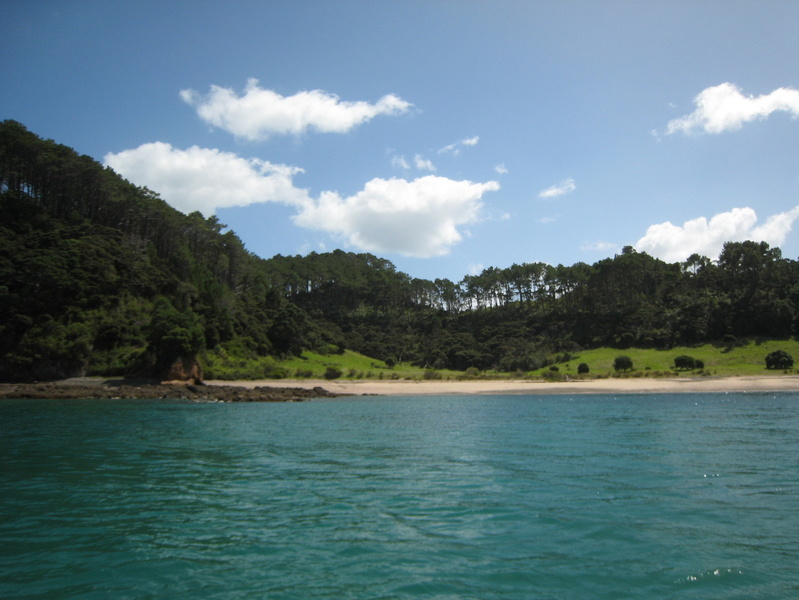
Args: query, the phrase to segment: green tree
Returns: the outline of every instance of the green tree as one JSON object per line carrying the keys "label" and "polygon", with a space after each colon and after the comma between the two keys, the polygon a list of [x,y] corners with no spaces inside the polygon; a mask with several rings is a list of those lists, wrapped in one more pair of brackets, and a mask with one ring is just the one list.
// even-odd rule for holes
{"label": "green tree", "polygon": [[685,355],[681,355],[674,358],[674,365],[675,369],[680,370],[691,370],[695,368],[695,361],[692,357]]}
{"label": "green tree", "polygon": [[179,358],[190,358],[195,356],[204,346],[203,330],[196,315],[190,312],[179,312],[168,299],[162,296],[156,299],[153,306],[153,316],[151,321],[149,342],[156,359],[156,368],[161,369],[166,367]]}
{"label": "green tree", "polygon": [[765,360],[767,369],[782,369],[784,370],[793,368],[794,360],[790,354],[783,350],[778,350],[768,354]]}
{"label": "green tree", "polygon": [[632,359],[628,356],[624,355],[619,355],[614,360],[613,367],[615,371],[630,371],[633,367],[633,363]]}

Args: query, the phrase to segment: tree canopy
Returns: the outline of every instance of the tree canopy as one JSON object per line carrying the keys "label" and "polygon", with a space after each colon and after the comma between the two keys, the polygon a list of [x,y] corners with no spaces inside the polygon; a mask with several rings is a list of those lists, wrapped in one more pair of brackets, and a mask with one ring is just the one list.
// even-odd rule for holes
{"label": "tree canopy", "polygon": [[764,242],[727,242],[717,260],[693,254],[684,263],[667,263],[627,246],[620,254],[591,264],[553,265],[532,261],[488,268],[457,281],[416,279],[398,271],[390,261],[367,253],[333,252],[263,259],[248,252],[239,238],[215,217],[178,213],[149,189],[137,187],[95,161],[53,141],[40,138],[15,121],[0,122],[0,379],[57,377],[75,373],[122,374],[138,368],[153,371],[179,353],[210,354],[232,361],[300,353],[308,348],[327,352],[353,349],[373,358],[409,361],[428,368],[534,370],[582,349],[601,346],[667,348],[749,336],[786,338],[796,334],[799,296],[799,264]]}

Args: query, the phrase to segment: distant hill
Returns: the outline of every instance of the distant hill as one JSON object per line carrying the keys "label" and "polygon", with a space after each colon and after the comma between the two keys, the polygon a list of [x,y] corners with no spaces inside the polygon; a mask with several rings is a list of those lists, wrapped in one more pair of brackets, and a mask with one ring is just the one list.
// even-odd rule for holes
{"label": "distant hill", "polygon": [[684,263],[669,264],[627,247],[620,255],[594,263],[569,266],[524,262],[502,269],[492,267],[459,282],[418,280],[398,271],[388,259],[345,251],[263,259],[247,251],[239,238],[215,218],[175,211],[150,190],[133,185],[89,157],[34,134],[15,121],[0,122],[0,380],[52,379],[77,374],[162,376],[179,357],[217,365],[296,355],[306,348],[328,353],[351,349],[375,358],[406,361],[432,368],[530,371],[575,350],[600,346],[664,348],[754,336],[789,337],[796,333],[799,296],[799,265],[763,242],[727,243],[717,261],[695,255]]}

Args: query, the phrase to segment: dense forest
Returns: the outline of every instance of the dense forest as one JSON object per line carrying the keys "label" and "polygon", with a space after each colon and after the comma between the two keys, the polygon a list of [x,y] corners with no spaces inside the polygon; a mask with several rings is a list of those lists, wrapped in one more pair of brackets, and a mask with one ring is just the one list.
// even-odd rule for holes
{"label": "dense forest", "polygon": [[532,370],[581,349],[601,346],[666,348],[756,336],[775,338],[794,336],[798,327],[799,264],[763,242],[728,242],[716,260],[694,254],[684,263],[666,263],[627,246],[620,254],[593,264],[553,265],[528,261],[463,277],[462,281],[416,279],[397,271],[390,261],[363,253],[336,252],[262,259],[247,251],[239,238],[215,218],[177,212],[150,190],[133,185],[89,157],[36,135],[15,121],[0,122],[0,380],[48,379],[78,374],[159,376],[179,357],[197,357],[206,364],[295,355],[307,349],[330,353],[350,349],[374,358],[408,361],[430,368]]}

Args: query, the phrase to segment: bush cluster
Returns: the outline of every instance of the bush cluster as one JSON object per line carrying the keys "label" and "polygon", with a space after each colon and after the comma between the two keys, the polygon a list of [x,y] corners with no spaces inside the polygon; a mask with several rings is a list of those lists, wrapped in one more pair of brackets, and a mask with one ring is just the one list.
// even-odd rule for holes
{"label": "bush cluster", "polygon": [[630,371],[633,367],[633,361],[629,356],[623,355],[615,357],[613,367],[615,371]]}
{"label": "bush cluster", "polygon": [[694,359],[693,357],[686,355],[681,355],[674,358],[674,366],[675,370],[697,370],[704,369],[704,362],[700,359]]}
{"label": "bush cluster", "polygon": [[787,352],[783,350],[777,350],[767,355],[765,360],[767,369],[781,369],[785,370],[793,368],[794,361],[791,355]]}

